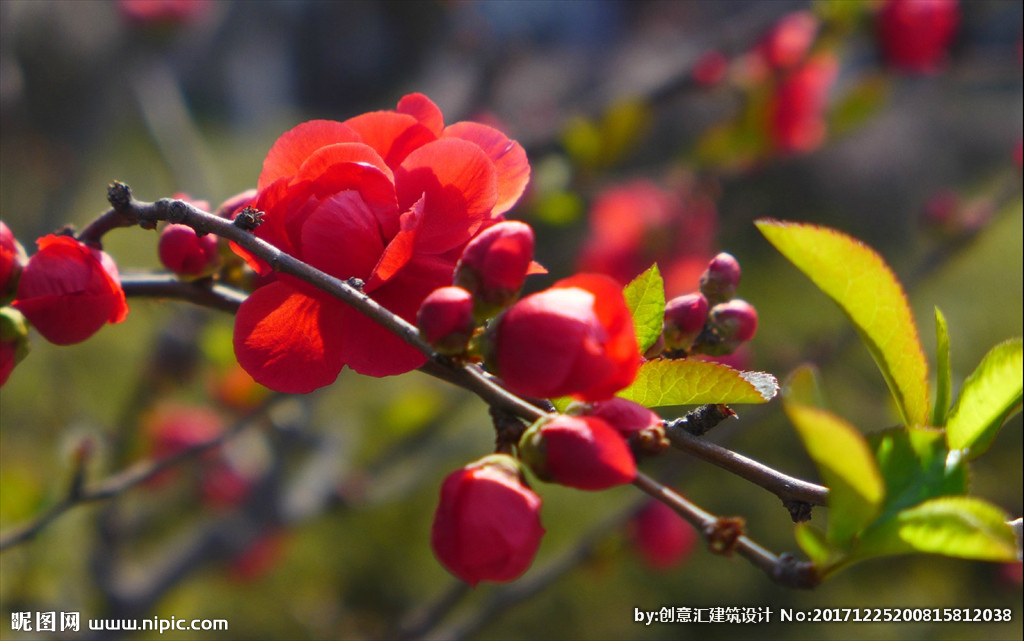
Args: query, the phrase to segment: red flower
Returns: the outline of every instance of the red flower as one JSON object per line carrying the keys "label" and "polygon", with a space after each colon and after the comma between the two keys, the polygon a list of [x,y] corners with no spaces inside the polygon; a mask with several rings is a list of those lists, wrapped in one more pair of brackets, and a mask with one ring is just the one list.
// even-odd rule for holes
{"label": "red flower", "polygon": [[883,55],[890,65],[911,73],[932,73],[938,71],[945,61],[948,49],[956,32],[960,17],[957,0],[889,0],[881,9],[877,18],[877,28]]}
{"label": "red flower", "polygon": [[770,133],[776,148],[781,151],[806,153],[815,149],[824,141],[826,130],[824,118],[828,95],[837,73],[837,63],[832,56],[824,54],[811,59],[784,78],[776,89],[769,106]]}
{"label": "red flower", "polygon": [[777,69],[782,69],[794,66],[802,61],[810,49],[819,30],[819,20],[809,11],[805,10],[791,13],[785,16],[774,25],[758,46],[758,51],[766,63],[771,67]]}
{"label": "red flower", "polygon": [[[279,137],[265,160],[254,206],[266,214],[255,235],[337,278],[361,278],[366,294],[402,318],[412,321],[422,300],[434,289],[451,283],[454,267],[466,244],[476,233],[512,207],[528,183],[529,167],[522,147],[495,129],[467,121],[444,127],[441,111],[427,97],[415,93],[400,100],[397,111],[370,112],[341,122],[311,120]],[[237,359],[256,381],[278,391],[303,393],[332,383],[345,365],[364,375],[383,376],[406,372],[422,365],[426,357],[379,325],[343,303],[285,274],[258,289],[242,304],[236,319],[234,343]],[[263,274],[271,272],[268,266],[248,256],[248,263]]]}
{"label": "red flower", "polygon": [[689,186],[677,191],[669,191],[648,180],[638,180],[611,187],[599,193],[589,213],[590,230],[580,253],[577,268],[581,271],[608,274],[623,286],[657,261],[665,279],[667,291],[676,291],[687,286],[700,275],[711,253],[717,218],[713,200],[698,187]]}
{"label": "red flower", "polygon": [[93,335],[106,323],[119,323],[127,316],[128,308],[115,263],[106,253],[88,246],[68,236],[47,235],[37,241],[39,251],[29,259],[20,278],[14,306],[22,312],[43,337],[54,344],[65,345],[81,342]]}
{"label": "red flower", "polygon": [[540,479],[583,490],[601,490],[632,482],[637,472],[635,460],[623,436],[603,419],[593,416],[558,415],[551,418],[542,418],[524,433],[519,445],[520,456]]}
{"label": "red flower", "polygon": [[581,274],[557,282],[549,289],[524,297],[499,317],[492,330],[489,363],[511,391],[521,395],[546,398],[570,395],[585,401],[604,400],[630,384],[635,377],[640,361],[632,319],[619,286],[605,275]]}
{"label": "red flower", "polygon": [[637,550],[645,564],[655,570],[666,570],[685,559],[693,548],[698,538],[696,530],[678,514],[663,503],[656,501],[651,501],[633,518],[634,539]]}
{"label": "red flower", "polygon": [[14,292],[19,276],[28,258],[23,248],[7,225],[0,220],[0,300],[5,299]]}
{"label": "red flower", "polygon": [[443,483],[431,533],[431,545],[436,557],[455,576],[474,586],[483,580],[499,582],[510,581],[524,573],[531,565],[545,531],[540,522],[541,498],[523,484],[516,461],[507,455],[492,455],[450,474]]}

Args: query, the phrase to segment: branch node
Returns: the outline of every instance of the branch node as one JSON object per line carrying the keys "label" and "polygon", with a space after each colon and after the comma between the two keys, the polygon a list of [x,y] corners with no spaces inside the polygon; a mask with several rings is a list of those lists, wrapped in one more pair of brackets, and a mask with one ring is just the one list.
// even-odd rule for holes
{"label": "branch node", "polygon": [[805,501],[795,500],[792,499],[788,500],[783,499],[783,504],[789,512],[794,524],[811,520],[813,505]]}
{"label": "branch node", "polygon": [[745,533],[745,520],[741,517],[718,517],[704,526],[703,533],[707,540],[710,551],[716,554],[727,556],[731,556],[735,550],[740,539]]}
{"label": "branch node", "polygon": [[126,184],[119,181],[114,181],[108,187],[107,199],[109,203],[116,211],[121,212],[130,207],[133,197],[130,187]]}
{"label": "branch node", "polygon": [[666,422],[666,428],[679,428],[695,436],[702,436],[727,418],[737,416],[736,412],[724,404],[707,404],[699,407],[674,420]]}
{"label": "branch node", "polygon": [[365,281],[357,277],[350,277],[345,281],[347,285],[360,292],[362,292],[365,285]]}
{"label": "branch node", "polygon": [[251,233],[264,221],[264,212],[256,209],[251,206],[247,206],[238,212],[232,223],[234,226]]}
{"label": "branch node", "polygon": [[821,582],[815,563],[804,561],[798,561],[793,553],[784,553],[779,556],[779,560],[773,573],[773,579],[781,585],[799,589],[811,589],[815,587]]}

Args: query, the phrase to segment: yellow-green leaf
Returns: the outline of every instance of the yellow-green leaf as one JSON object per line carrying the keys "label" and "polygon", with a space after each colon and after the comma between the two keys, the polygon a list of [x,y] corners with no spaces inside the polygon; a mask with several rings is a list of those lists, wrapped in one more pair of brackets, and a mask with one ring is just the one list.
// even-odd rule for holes
{"label": "yellow-green leaf", "polygon": [[810,364],[802,364],[789,375],[783,385],[783,394],[788,401],[822,409],[827,409],[823,394],[820,387],[818,371],[816,367]]}
{"label": "yellow-green leaf", "polygon": [[928,367],[919,340],[917,328],[902,287],[882,258],[874,250],[857,240],[835,230],[813,225],[762,219],[755,223],[765,237],[788,259],[839,305],[855,326],[879,367],[894,396],[905,425],[925,425],[928,420]]}
{"label": "yellow-green leaf", "polygon": [[740,404],[765,403],[774,397],[778,390],[777,380],[770,374],[754,371],[739,371],[719,363],[690,359],[660,359],[642,363],[634,382],[617,395],[648,407],[702,404]]}
{"label": "yellow-green leaf", "polygon": [[949,415],[946,428],[947,440],[950,450],[968,449],[967,459],[972,460],[987,450],[999,429],[1008,417],[1021,406],[1024,389],[1024,345],[1019,338],[998,344],[988,352],[974,372],[965,381],[956,405]]}
{"label": "yellow-green leaf", "polygon": [[933,411],[932,426],[941,427],[945,425],[951,397],[951,380],[950,345],[946,320],[940,309],[936,306],[935,311],[936,335],[937,343],[936,366],[937,375],[936,394]]}
{"label": "yellow-green leaf", "polygon": [[663,330],[663,320],[665,305],[664,283],[656,263],[648,269],[630,282],[623,290],[624,298],[633,318],[637,341],[640,353],[644,353],[657,341]]}
{"label": "yellow-green leaf", "polygon": [[829,543],[840,549],[849,549],[853,539],[872,522],[879,512],[885,496],[884,482],[868,443],[858,430],[837,416],[825,410],[805,405],[784,397],[785,411],[798,432],[805,447],[818,468],[823,481],[830,489],[828,504],[829,510],[829,522],[827,536]]}
{"label": "yellow-green leaf", "polygon": [[1017,560],[1017,547],[1015,534],[1007,521],[1007,516],[1000,508],[975,497],[958,496],[936,498],[902,511],[893,518],[868,531],[854,555],[860,559],[881,556],[914,553],[931,553],[962,558],[1005,562]]}

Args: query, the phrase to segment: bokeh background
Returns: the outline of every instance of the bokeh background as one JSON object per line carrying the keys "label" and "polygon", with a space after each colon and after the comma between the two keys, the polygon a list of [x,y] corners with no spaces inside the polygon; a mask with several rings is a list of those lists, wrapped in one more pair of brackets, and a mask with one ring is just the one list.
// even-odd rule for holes
{"label": "bokeh background", "polygon": [[[582,267],[637,272],[657,260],[669,279],[669,296],[691,291],[706,259],[721,249],[737,255],[745,271],[739,294],[759,309],[760,331],[737,362],[782,376],[804,361],[818,364],[831,408],[867,432],[896,423],[884,382],[838,310],[764,241],[751,222],[765,216],[833,225],[876,247],[906,284],[928,358],[934,363],[933,307],[940,307],[949,321],[955,386],[996,342],[1023,333],[1020,141],[1022,136],[1021,1],[962,1],[952,41],[927,69],[910,69],[883,55],[876,2],[704,1],[162,2],[157,10],[131,2],[2,0],[0,6],[0,214],[31,253],[33,239],[70,223],[80,228],[104,209],[106,184],[121,179],[146,201],[181,193],[216,204],[255,184],[264,155],[278,135],[300,122],[391,108],[404,93],[419,91],[434,99],[450,122],[470,118],[496,124],[526,147],[532,167],[531,189],[511,216],[529,221],[538,233],[538,258],[552,274],[529,285],[537,289]],[[280,398],[252,389],[232,368],[230,316],[173,302],[131,299],[128,320],[77,346],[56,348],[34,334],[31,353],[0,392],[0,532],[29,520],[61,497],[84,450],[89,479],[101,479],[180,441],[205,437],[255,411],[260,418],[217,453],[186,463],[173,475],[66,513],[31,541],[0,555],[0,627],[4,638],[41,638],[8,628],[11,611],[78,611],[83,616],[221,618],[231,622],[228,633],[188,633],[188,639],[391,639],[408,630],[433,638],[525,639],[720,638],[1020,639],[1022,632],[1020,567],[928,557],[894,558],[857,565],[807,593],[778,587],[744,561],[715,556],[698,546],[677,566],[656,572],[637,557],[627,518],[643,499],[632,486],[595,494],[538,484],[547,534],[534,567],[515,584],[464,590],[431,556],[428,533],[440,482],[448,472],[489,452],[493,437],[486,408],[477,398],[417,373],[379,381],[344,372],[335,385],[306,397]],[[677,452],[643,465],[710,511],[746,517],[751,535],[775,551],[796,551],[789,516],[773,495]],[[777,403],[747,408],[710,437],[748,456],[812,481],[816,474]],[[778,624],[778,608],[902,607],[1014,608],[1011,624]],[[1022,514],[1022,422],[1018,414],[973,469],[973,491],[1016,515]],[[633,613],[663,607],[773,607],[772,624],[637,625]],[[761,44],[781,18],[802,10],[814,19],[809,48],[791,68],[766,67]],[[104,246],[125,274],[157,269],[156,234],[131,228],[108,234]],[[828,71],[794,88],[781,107],[780,88],[812,59]]]}

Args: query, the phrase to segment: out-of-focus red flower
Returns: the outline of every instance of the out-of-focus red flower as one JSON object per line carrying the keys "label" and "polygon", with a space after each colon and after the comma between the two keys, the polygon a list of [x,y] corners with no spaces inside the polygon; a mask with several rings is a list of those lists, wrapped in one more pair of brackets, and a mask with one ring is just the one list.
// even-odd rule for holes
{"label": "out-of-focus red flower", "polygon": [[697,186],[687,185],[677,191],[669,191],[648,180],[638,180],[606,189],[599,194],[589,213],[590,230],[581,250],[577,266],[580,271],[608,274],[623,286],[653,264],[658,263],[668,291],[677,291],[697,279],[710,257],[717,223],[717,214],[712,199]]}
{"label": "out-of-focus red flower", "polygon": [[451,473],[443,482],[431,532],[431,545],[436,557],[456,577],[474,586],[481,581],[507,582],[515,579],[527,570],[532,563],[545,531],[540,522],[541,498],[524,485],[517,462],[507,455],[492,455]]}
{"label": "out-of-focus red flower", "polygon": [[804,60],[814,41],[820,25],[818,20],[810,11],[804,10],[791,13],[785,16],[774,25],[757,47],[758,52],[768,66],[777,69],[785,69],[795,66]]}
{"label": "out-of-focus red flower", "polygon": [[776,149],[785,153],[805,153],[814,150],[824,141],[826,132],[825,116],[828,94],[837,76],[837,61],[829,54],[822,54],[812,58],[783,78],[777,87],[769,105],[769,123],[770,135]]}
{"label": "out-of-focus red flower", "polygon": [[[223,418],[216,412],[206,407],[169,404],[158,407],[146,421],[146,429],[149,439],[149,455],[156,460],[171,457],[199,444],[208,442],[220,434],[224,426]],[[150,488],[158,487],[173,478],[176,470],[168,469],[149,479],[146,484]]]}
{"label": "out-of-focus red flower", "polygon": [[529,225],[518,221],[506,221],[497,223],[483,231],[467,245],[456,268],[454,279],[455,284],[469,291],[473,296],[482,317],[487,318],[510,304],[518,295],[531,269],[534,247],[534,234]]}
{"label": "out-of-focus red flower", "polygon": [[209,385],[211,394],[220,402],[233,409],[241,412],[245,412],[253,409],[269,395],[269,390],[255,382],[249,374],[235,362],[224,370],[214,374]]}
{"label": "out-of-focus red flower", "polygon": [[212,3],[208,0],[117,0],[116,6],[123,17],[131,22],[148,25],[177,25],[196,21],[206,15],[212,7]]}
{"label": "out-of-focus red flower", "polygon": [[632,523],[635,546],[641,558],[648,567],[657,570],[666,570],[676,565],[685,559],[693,549],[699,537],[695,529],[679,515],[660,501],[650,501],[634,518]]}
{"label": "out-of-focus red flower", "polygon": [[522,395],[545,398],[571,395],[580,400],[593,401],[607,399],[634,380],[640,362],[632,318],[618,285],[608,277],[594,274],[580,274],[557,282],[551,288],[523,298],[506,311],[491,328],[488,364],[512,392]]}
{"label": "out-of-focus red flower", "polygon": [[275,530],[261,535],[252,542],[239,554],[232,559],[228,568],[228,577],[232,580],[239,583],[250,583],[264,576],[278,564],[286,551],[288,536],[287,532]]}
{"label": "out-of-focus red flower", "polygon": [[198,276],[212,272],[220,262],[217,237],[209,233],[201,237],[190,227],[178,224],[169,224],[161,231],[158,247],[158,251],[161,262],[168,269],[177,274],[189,276]]}
{"label": "out-of-focus red flower", "polygon": [[0,220],[0,300],[3,300],[14,294],[18,279],[28,259],[24,249],[8,226]]}
{"label": "out-of-focus red flower", "polygon": [[933,73],[941,69],[946,61],[949,47],[956,33],[960,18],[958,0],[887,0],[877,15],[877,29],[883,55],[887,63],[901,70],[913,73]]}
{"label": "out-of-focus red flower", "polygon": [[106,253],[90,247],[68,236],[47,235],[36,242],[40,250],[30,258],[22,271],[14,304],[47,341],[60,345],[67,345],[83,341],[91,336],[107,323],[119,323],[127,316],[128,308],[115,263]]}
{"label": "out-of-focus red flower", "polygon": [[441,354],[456,354],[464,352],[474,330],[473,309],[474,302],[471,294],[461,287],[449,286],[436,289],[424,299],[417,315],[417,325],[423,338]]}
{"label": "out-of-focus red flower", "polygon": [[[529,166],[522,147],[493,128],[466,121],[445,127],[440,109],[422,94],[411,94],[400,100],[397,110],[367,113],[342,122],[312,121],[300,125],[278,138],[264,162],[254,206],[266,215],[254,234],[286,252],[338,278],[361,278],[366,295],[401,317],[412,322],[423,299],[434,289],[451,283],[454,267],[467,242],[480,230],[501,217],[521,197],[529,178]],[[288,275],[279,274],[276,280],[257,289],[241,306],[236,317],[234,344],[239,363],[259,382],[278,391],[304,393],[332,383],[345,365],[364,375],[384,376],[407,372],[423,364],[426,357],[384,328],[338,300]],[[270,273],[270,267],[235,247],[260,274]]]}
{"label": "out-of-focus red flower", "polygon": [[541,419],[525,432],[519,444],[520,456],[540,479],[583,490],[601,490],[632,482],[636,477],[636,463],[623,435],[601,418],[590,416],[559,415]]}
{"label": "out-of-focus red flower", "polygon": [[695,63],[692,70],[692,74],[695,81],[701,85],[707,87],[711,87],[721,82],[725,77],[728,70],[729,60],[723,53],[717,50],[712,50],[703,54]]}

